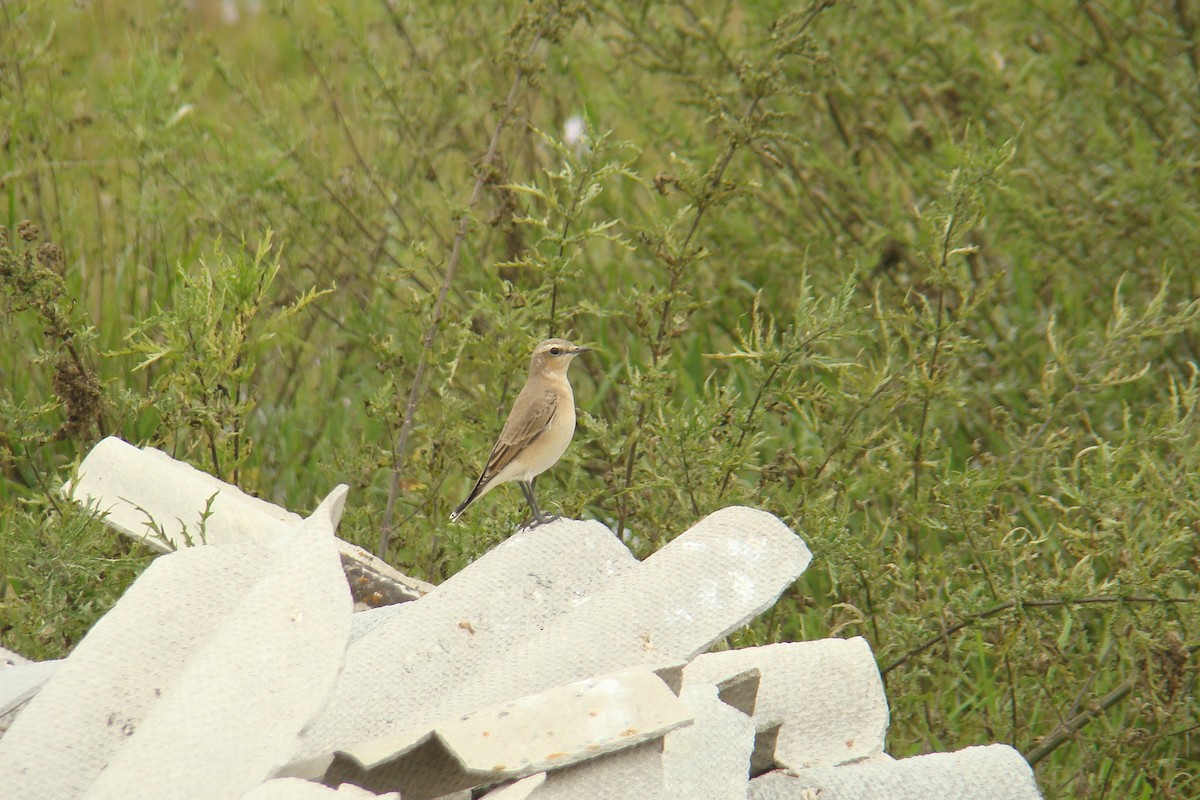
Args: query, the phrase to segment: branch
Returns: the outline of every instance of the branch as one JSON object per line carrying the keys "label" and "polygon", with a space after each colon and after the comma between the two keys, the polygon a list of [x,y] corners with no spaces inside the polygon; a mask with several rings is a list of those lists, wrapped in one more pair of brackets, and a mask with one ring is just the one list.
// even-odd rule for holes
{"label": "branch", "polygon": [[[735,445],[735,449],[740,449],[749,430],[755,414],[767,390],[784,366],[790,366],[791,360],[820,337],[834,330],[834,323],[830,324],[816,331],[799,343],[782,358],[771,370],[765,379],[759,386],[750,408],[745,417]],[[718,500],[722,498],[728,487],[735,469],[731,466],[726,469],[718,495]]]}
{"label": "branch", "polygon": [[[698,199],[692,222],[680,248],[686,260],[693,239],[699,228],[701,221],[711,206],[711,196],[719,187],[725,171],[743,142],[737,137],[731,137],[723,154],[713,166],[709,183],[705,195]],[[629,511],[628,496],[632,481],[632,475],[638,451],[638,441],[636,432],[641,430],[646,421],[649,407],[644,399],[639,404],[636,425],[626,460],[624,481],[626,489],[622,494],[616,534],[620,539],[623,535]],[[651,344],[652,363],[656,368],[665,350],[664,345],[668,338],[671,303],[684,268],[682,264],[671,268],[669,285],[663,303],[656,335]],[[755,94],[742,118],[743,122],[750,122],[762,99],[761,95]]]}
{"label": "branch", "polygon": [[[939,286],[938,293],[934,344],[927,371],[928,383],[922,402],[920,418],[912,458],[913,481],[912,486],[913,501],[917,502],[920,497],[920,486],[924,453],[924,437],[927,425],[929,408],[935,391],[934,382],[936,378],[937,366],[943,343],[944,302],[946,286]],[[961,197],[955,203],[946,222],[939,267],[940,279],[944,280],[953,233],[957,222]],[[912,536],[915,562],[919,565],[921,560],[920,543],[920,535]]]}
{"label": "branch", "polygon": [[897,659],[880,670],[882,676],[886,674],[939,643],[948,640],[950,635],[981,621],[1009,610],[1020,608],[1049,608],[1079,605],[1110,604],[1190,604],[1198,601],[1194,598],[1164,598],[1139,596],[1127,597],[1091,597],[1071,599],[1024,600],[1020,599],[1007,601],[984,611],[969,615],[961,621],[907,651]]}
{"label": "branch", "polygon": [[876,386],[869,397],[845,421],[834,446],[830,448],[822,462],[814,473],[814,479],[820,477],[832,460],[848,443],[852,429],[859,418],[867,409],[897,378],[894,373]]}
{"label": "branch", "polygon": [[1038,746],[1024,756],[1032,767],[1068,740],[1087,723],[1126,697],[1136,685],[1136,678],[1130,678],[1102,698],[1096,705],[1059,724]]}
{"label": "branch", "polygon": [[[479,204],[497,154],[500,137],[516,108],[522,85],[529,73],[524,67],[518,67],[508,94],[505,107],[493,130],[488,150],[480,166],[470,198],[458,226],[442,283],[433,307],[431,319],[422,339],[422,348],[405,408],[402,425],[394,451],[395,464],[393,468],[387,503],[381,527],[378,555],[382,558],[386,556],[393,528],[396,503],[404,467],[404,459],[425,374],[449,289],[460,261],[470,222],[469,212]],[[531,56],[541,38],[535,40],[530,49]]]}
{"label": "branch", "polygon": [[[1032,767],[1069,740],[1088,723],[1125,698],[1136,686],[1138,680],[1134,677],[1128,679],[1107,694],[1091,707],[1061,723],[1038,745],[1024,756]],[[1200,651],[1200,644],[1187,647],[1189,657]],[[1181,598],[1172,598],[1172,602],[1188,602]],[[1185,728],[1181,733],[1191,729]]]}

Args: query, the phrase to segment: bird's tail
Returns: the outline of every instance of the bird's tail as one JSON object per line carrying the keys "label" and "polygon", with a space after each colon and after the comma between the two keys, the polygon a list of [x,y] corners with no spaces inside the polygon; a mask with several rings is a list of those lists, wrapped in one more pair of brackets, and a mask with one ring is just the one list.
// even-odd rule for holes
{"label": "bird's tail", "polygon": [[461,504],[450,514],[449,518],[451,522],[456,521],[461,515],[482,493],[484,482],[481,478]]}

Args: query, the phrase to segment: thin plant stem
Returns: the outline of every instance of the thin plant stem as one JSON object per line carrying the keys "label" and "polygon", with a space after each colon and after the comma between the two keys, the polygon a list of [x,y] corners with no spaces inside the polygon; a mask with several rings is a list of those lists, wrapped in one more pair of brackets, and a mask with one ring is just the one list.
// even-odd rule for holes
{"label": "thin plant stem", "polygon": [[[446,299],[462,256],[462,252],[470,226],[470,212],[480,201],[498,152],[500,138],[515,110],[528,74],[525,68],[519,66],[509,90],[504,109],[493,130],[487,152],[479,169],[467,207],[460,220],[441,285],[432,310],[431,318],[422,338],[422,347],[406,404],[401,428],[393,452],[394,465],[392,471],[387,502],[381,525],[378,556],[386,558],[394,528],[395,509],[404,468],[408,445],[434,341],[438,332]],[[530,49],[531,56],[540,39],[536,39]]]}

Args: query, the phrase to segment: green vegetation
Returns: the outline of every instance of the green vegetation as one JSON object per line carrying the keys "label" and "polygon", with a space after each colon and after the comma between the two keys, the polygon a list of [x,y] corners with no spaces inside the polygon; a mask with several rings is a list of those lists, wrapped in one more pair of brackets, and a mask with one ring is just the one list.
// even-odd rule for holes
{"label": "green vegetation", "polygon": [[[498,489],[454,526],[445,519],[475,477],[537,340],[556,333],[599,348],[572,370],[581,419],[573,448],[539,486],[546,507],[607,522],[643,557],[712,509],[742,502],[780,514],[814,549],[814,565],[765,619],[733,637],[733,644],[865,635],[885,672],[895,756],[1006,741],[1030,756],[1047,797],[1200,797],[1200,705],[1196,698],[1200,553],[1200,293],[1199,147],[1200,15],[1183,2],[759,3],[512,2],[504,4],[278,3],[226,25],[212,3],[17,1],[0,4],[0,343],[0,643],[37,658],[64,654],[151,557],[64,505],[54,492],[100,435],[156,446],[281,505],[306,512],[338,481],[354,487],[341,534],[436,582],[507,536],[524,514],[519,491]],[[582,139],[565,135],[572,116],[587,124]]]}

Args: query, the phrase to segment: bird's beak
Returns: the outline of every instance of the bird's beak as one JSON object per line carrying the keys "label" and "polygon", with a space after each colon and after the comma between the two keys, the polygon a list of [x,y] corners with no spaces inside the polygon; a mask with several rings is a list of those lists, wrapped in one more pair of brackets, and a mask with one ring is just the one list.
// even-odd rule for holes
{"label": "bird's beak", "polygon": [[595,348],[588,347],[584,347],[576,346],[573,352],[576,355],[587,352],[591,352]]}

